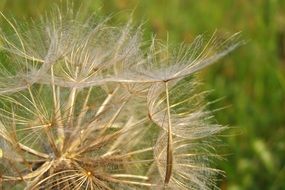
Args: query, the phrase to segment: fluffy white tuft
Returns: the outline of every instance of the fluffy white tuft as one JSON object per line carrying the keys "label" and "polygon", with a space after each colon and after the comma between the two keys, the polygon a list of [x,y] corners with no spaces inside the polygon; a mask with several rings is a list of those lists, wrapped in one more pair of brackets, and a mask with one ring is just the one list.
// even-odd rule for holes
{"label": "fluffy white tuft", "polygon": [[182,45],[176,50],[170,52],[169,47],[154,38],[148,49],[143,45],[141,27],[135,28],[130,22],[120,28],[109,25],[108,19],[99,21],[89,18],[84,19],[78,14],[69,10],[63,14],[59,11],[41,19],[41,23],[32,25],[28,30],[24,30],[1,14],[14,32],[12,36],[2,32],[0,36],[3,43],[1,54],[8,57],[1,62],[0,75],[0,96],[1,100],[0,117],[0,177],[5,188],[17,187],[24,189],[148,189],[212,189],[215,185],[213,175],[221,171],[211,168],[209,160],[213,157],[211,139],[224,128],[212,122],[211,112],[207,110],[203,100],[204,93],[196,90],[197,83],[193,74],[216,61],[242,44],[238,33],[221,40],[215,32],[210,38],[199,35],[190,46]]}

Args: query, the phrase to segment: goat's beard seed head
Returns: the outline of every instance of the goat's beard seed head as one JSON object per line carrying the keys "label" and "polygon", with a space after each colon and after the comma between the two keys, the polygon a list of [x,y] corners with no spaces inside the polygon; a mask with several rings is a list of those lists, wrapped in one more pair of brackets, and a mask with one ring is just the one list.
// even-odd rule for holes
{"label": "goat's beard seed head", "polygon": [[239,33],[222,39],[216,33],[208,38],[202,35],[198,36],[189,46],[183,45],[173,51],[157,39],[153,39],[149,46],[142,46],[141,27],[133,27],[131,21],[121,27],[111,27],[106,20],[96,21],[91,18],[84,19],[71,11],[59,12],[45,18],[36,26],[24,30],[1,14],[3,18],[14,32],[14,36],[1,33],[2,49],[0,54],[10,58],[1,59],[0,80],[1,107],[0,118],[0,156],[1,184],[6,188],[18,187],[28,189],[180,189],[212,189],[215,185],[214,175],[219,171],[210,167],[211,158],[216,157],[212,149],[215,134],[219,133],[224,128],[212,122],[211,112],[207,111],[203,99],[205,93],[197,90],[198,83],[193,74],[224,56],[240,45]]}

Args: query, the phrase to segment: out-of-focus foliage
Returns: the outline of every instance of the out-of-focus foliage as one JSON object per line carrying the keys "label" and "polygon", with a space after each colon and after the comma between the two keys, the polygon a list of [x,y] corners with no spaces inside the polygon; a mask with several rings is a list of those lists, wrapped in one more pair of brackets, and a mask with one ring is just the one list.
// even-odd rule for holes
{"label": "out-of-focus foliage", "polygon": [[[221,0],[217,1],[207,0],[198,1],[192,0],[107,0],[90,1],[87,8],[95,11],[100,15],[110,15],[118,21],[127,21],[133,14],[134,22],[140,24],[142,20],[147,31],[145,38],[148,39],[153,33],[164,40],[168,39],[170,43],[191,42],[196,35],[202,33],[213,33],[216,28],[220,31],[233,32],[242,31],[244,38],[249,42],[219,63],[209,68],[200,74],[205,83],[205,89],[215,89],[208,98],[212,101],[223,98],[219,101],[210,105],[212,109],[226,108],[221,111],[214,112],[219,123],[232,127],[223,140],[225,145],[220,152],[225,153],[226,161],[219,162],[219,167],[226,172],[226,178],[221,177],[220,188],[230,190],[249,189],[253,190],[266,189],[276,190],[285,188],[285,112],[285,6],[285,1],[279,0],[258,0],[254,1],[242,0]],[[6,14],[13,14],[17,20],[23,17],[32,17],[35,21],[49,6],[58,1],[34,0],[0,0],[0,10]],[[3,23],[3,17],[0,22]]]}

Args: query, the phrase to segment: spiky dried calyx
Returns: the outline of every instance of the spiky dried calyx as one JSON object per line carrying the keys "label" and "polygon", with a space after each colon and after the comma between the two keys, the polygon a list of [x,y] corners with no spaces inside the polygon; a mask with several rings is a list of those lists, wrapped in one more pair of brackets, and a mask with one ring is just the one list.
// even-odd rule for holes
{"label": "spiky dried calyx", "polygon": [[206,110],[202,100],[203,93],[197,93],[196,88],[197,84],[193,78],[183,82],[184,78],[198,71],[222,57],[240,45],[238,33],[221,41],[214,35],[207,39],[199,35],[190,46],[179,48],[176,54],[169,51],[168,47],[153,39],[149,48],[142,48],[141,29],[132,27],[130,22],[123,27],[110,27],[106,21],[95,22],[91,19],[81,20],[71,12],[63,14],[59,13],[42,21],[39,25],[23,32],[2,14],[15,33],[12,37],[1,33],[1,39],[4,44],[2,54],[10,55],[10,60],[1,63],[0,93],[1,97],[0,130],[0,165],[2,185],[7,188],[15,186],[27,189],[172,189],[211,189],[214,184],[212,176],[217,170],[210,168],[208,159],[212,156],[209,152],[211,145],[206,141],[224,128],[210,122],[211,114]]}

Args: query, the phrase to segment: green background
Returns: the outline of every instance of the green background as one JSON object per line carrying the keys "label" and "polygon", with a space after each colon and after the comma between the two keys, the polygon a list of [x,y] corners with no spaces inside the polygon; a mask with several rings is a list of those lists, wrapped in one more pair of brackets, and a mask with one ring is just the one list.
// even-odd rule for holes
{"label": "green background", "polygon": [[[285,1],[280,0],[183,0],[91,0],[83,2],[92,10],[103,16],[113,16],[113,20],[122,23],[128,20],[132,13],[136,24],[144,23],[145,33],[145,40],[149,39],[154,34],[159,38],[166,40],[168,35],[170,43],[178,44],[182,42],[190,43],[199,33],[212,33],[216,30],[231,33],[242,31],[243,38],[247,43],[214,65],[201,72],[199,76],[204,82],[203,89],[214,91],[208,96],[209,101],[220,100],[210,106],[214,110],[219,108],[223,109],[214,113],[218,122],[224,125],[228,125],[230,129],[222,137],[222,145],[217,149],[226,159],[218,162],[218,167],[226,172],[226,178],[220,178],[219,185],[221,189],[234,190],[246,189],[255,190],[265,189],[274,190],[285,189],[285,50]],[[23,17],[36,20],[53,4],[60,1],[44,0],[0,0],[0,10],[6,15],[12,15],[17,20],[21,20]],[[3,17],[0,19],[1,27],[5,26]]]}

